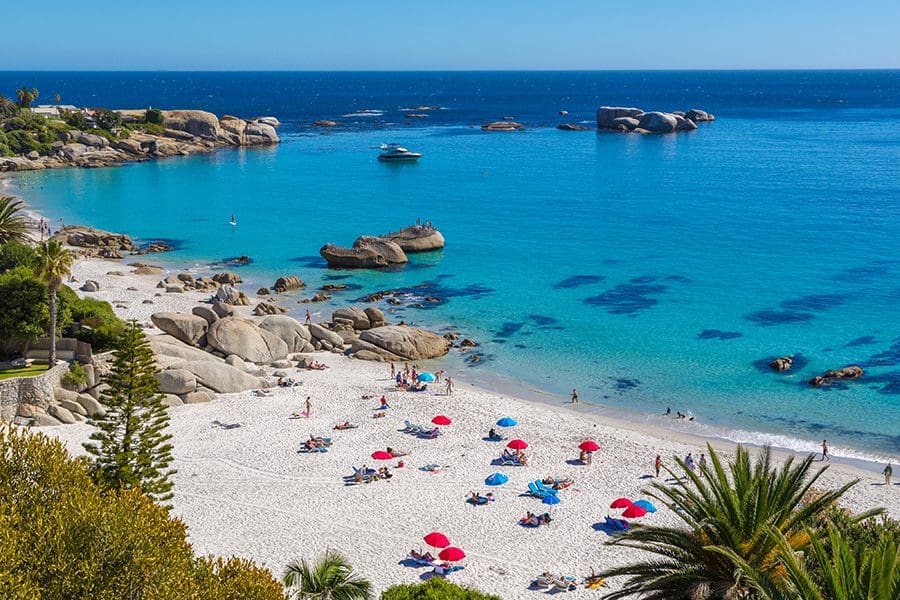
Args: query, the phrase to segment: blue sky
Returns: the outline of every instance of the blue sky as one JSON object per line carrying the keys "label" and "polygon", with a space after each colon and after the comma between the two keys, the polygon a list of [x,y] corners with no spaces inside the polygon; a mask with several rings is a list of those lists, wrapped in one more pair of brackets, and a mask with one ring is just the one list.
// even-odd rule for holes
{"label": "blue sky", "polygon": [[615,2],[604,0],[387,0],[310,2],[306,0],[258,0],[254,2],[225,0],[137,1],[132,0],[8,2],[0,10],[0,70],[356,70],[483,69],[900,68],[900,0],[840,2],[830,0],[668,1]]}

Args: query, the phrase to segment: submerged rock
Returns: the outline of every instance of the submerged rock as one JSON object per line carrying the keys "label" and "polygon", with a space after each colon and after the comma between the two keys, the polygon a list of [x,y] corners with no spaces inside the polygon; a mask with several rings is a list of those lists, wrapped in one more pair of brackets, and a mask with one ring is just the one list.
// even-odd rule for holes
{"label": "submerged rock", "polygon": [[498,121],[482,124],[481,129],[485,131],[496,131],[507,132],[525,129],[523,124],[510,120],[505,120],[501,121]]}
{"label": "submerged rock", "polygon": [[814,377],[807,382],[813,386],[825,386],[830,384],[837,380],[847,380],[856,379],[860,377],[864,374],[864,370],[860,367],[856,365],[852,365],[836,370],[830,370],[822,375]]}
{"label": "submerged rock", "polygon": [[793,365],[793,356],[786,356],[774,359],[769,365],[773,370],[781,372],[786,371],[791,369]]}

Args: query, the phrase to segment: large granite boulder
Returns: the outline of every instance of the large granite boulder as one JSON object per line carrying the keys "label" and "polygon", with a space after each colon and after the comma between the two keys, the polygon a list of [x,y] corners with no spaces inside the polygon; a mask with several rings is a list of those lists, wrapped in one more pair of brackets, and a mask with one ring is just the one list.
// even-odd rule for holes
{"label": "large granite boulder", "polygon": [[617,107],[603,106],[598,109],[596,119],[598,128],[615,129],[618,124],[615,120],[623,117],[630,118],[637,118],[644,112],[637,108]]}
{"label": "large granite boulder", "polygon": [[159,383],[160,389],[163,393],[179,395],[195,391],[197,387],[197,381],[193,373],[185,369],[177,368],[170,368],[156,373],[156,378]]}
{"label": "large granite boulder", "polygon": [[696,123],[692,120],[681,115],[673,114],[676,121],[676,131],[690,131],[698,129]]}
{"label": "large granite boulder", "polygon": [[617,127],[624,126],[627,130],[632,130],[638,127],[640,122],[637,118],[631,117],[619,117],[612,120],[612,127]]}
{"label": "large granite boulder", "polygon": [[396,244],[406,253],[424,252],[443,248],[445,245],[445,240],[443,236],[436,228],[418,225],[414,225],[386,235],[382,237]]}
{"label": "large granite boulder", "polygon": [[354,243],[352,248],[340,247],[333,244],[327,244],[320,249],[320,254],[328,263],[329,267],[338,268],[382,268],[394,264],[404,264],[408,262],[408,258],[400,246],[391,241],[371,236],[361,236]]}
{"label": "large granite boulder", "polygon": [[311,341],[312,337],[308,328],[295,319],[285,315],[273,315],[265,317],[259,324],[259,327],[275,335],[283,341],[287,347],[289,353],[301,352],[307,347],[307,343]]}
{"label": "large granite boulder", "polygon": [[505,120],[503,121],[498,121],[486,123],[481,125],[481,129],[485,131],[491,131],[510,132],[524,129],[524,125],[514,121]]}
{"label": "large granite boulder", "polygon": [[366,359],[371,360],[373,355],[380,357],[380,360],[420,360],[439,357],[445,355],[451,347],[450,341],[435,333],[424,330],[401,325],[391,325],[363,331],[360,335],[359,339],[353,342],[351,349],[351,355]]}
{"label": "large granite boulder", "polygon": [[264,387],[265,383],[262,379],[244,372],[222,361],[190,361],[182,363],[181,367],[194,375],[198,384],[217,393],[235,393]]}
{"label": "large granite boulder", "polygon": [[83,226],[72,225],[61,228],[52,238],[57,240],[66,245],[94,250],[113,250],[134,251],[138,249],[129,236]]}
{"label": "large granite boulder", "polygon": [[675,131],[677,126],[677,121],[674,115],[656,111],[652,111],[641,114],[639,118],[639,127],[654,133],[670,133]]}
{"label": "large granite boulder", "polygon": [[695,122],[706,122],[715,120],[715,116],[705,111],[698,109],[691,109],[686,112],[684,116],[689,119]]}
{"label": "large granite boulder", "polygon": [[368,316],[365,311],[357,307],[348,307],[335,310],[332,315],[332,321],[337,322],[342,319],[349,322],[354,330],[366,330],[371,328],[371,323]]}
{"label": "large granite boulder", "polygon": [[288,291],[304,288],[306,284],[297,276],[285,276],[283,277],[279,277],[272,286],[276,293],[284,293]]}
{"label": "large granite boulder", "polygon": [[372,328],[377,327],[382,327],[385,323],[385,318],[384,314],[382,310],[376,307],[369,307],[364,310],[367,317]]}
{"label": "large granite boulder", "polygon": [[218,118],[213,113],[197,110],[173,110],[171,111],[163,111],[164,124],[167,128],[185,132],[195,136],[210,140],[218,140],[221,134],[221,130]]}
{"label": "large granite boulder", "polygon": [[335,348],[342,348],[344,344],[343,338],[335,332],[327,329],[318,324],[312,323],[308,325],[310,333],[315,340],[322,341]]}
{"label": "large granite boulder", "polygon": [[246,145],[262,145],[277,144],[280,140],[274,127],[268,124],[256,121],[248,123],[244,133],[243,142]]}
{"label": "large granite boulder", "polygon": [[158,328],[166,333],[187,344],[196,345],[207,332],[209,324],[205,318],[191,314],[175,313],[155,313],[151,315],[151,322]]}
{"label": "large granite boulder", "polygon": [[148,342],[156,357],[157,364],[162,370],[171,367],[177,367],[185,361],[220,361],[223,360],[210,353],[187,344],[169,335],[153,335],[147,337]]}
{"label": "large granite boulder", "polygon": [[227,317],[217,321],[208,327],[207,340],[211,347],[226,355],[236,355],[247,361],[259,364],[268,364],[275,360],[286,358],[289,352],[287,344],[283,340],[273,333],[261,328],[251,321],[234,317]]}
{"label": "large granite boulder", "polygon": [[108,139],[99,135],[82,133],[77,137],[77,142],[89,147],[102,148],[110,146]]}
{"label": "large granite boulder", "polygon": [[208,324],[212,324],[219,319],[218,315],[210,306],[199,305],[192,308],[192,314],[196,316],[200,317],[206,320]]}
{"label": "large granite boulder", "polygon": [[852,365],[839,369],[826,371],[823,375],[815,376],[807,382],[813,386],[826,386],[831,384],[837,380],[844,380],[857,379],[865,373],[862,367],[856,365]]}

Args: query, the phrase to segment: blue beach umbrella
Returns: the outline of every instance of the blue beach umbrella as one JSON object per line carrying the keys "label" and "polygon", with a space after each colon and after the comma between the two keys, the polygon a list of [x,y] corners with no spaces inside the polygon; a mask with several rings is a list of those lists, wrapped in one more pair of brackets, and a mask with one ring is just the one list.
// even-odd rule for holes
{"label": "blue beach umbrella", "polygon": [[556,496],[552,495],[547,495],[542,499],[543,504],[553,505],[558,504],[560,503],[560,499]]}
{"label": "blue beach umbrella", "polygon": [[496,425],[503,427],[512,427],[517,425],[517,422],[513,419],[509,417],[504,417],[497,421]]}
{"label": "blue beach umbrella", "polygon": [[508,478],[505,474],[501,473],[495,473],[488,476],[485,480],[485,484],[489,486],[494,486],[501,485],[508,482]]}
{"label": "blue beach umbrella", "polygon": [[648,500],[643,499],[634,502],[633,504],[641,507],[648,512],[653,513],[657,510],[655,506]]}
{"label": "blue beach umbrella", "polygon": [[436,380],[436,376],[429,372],[423,372],[418,375],[417,378],[418,381],[432,382]]}

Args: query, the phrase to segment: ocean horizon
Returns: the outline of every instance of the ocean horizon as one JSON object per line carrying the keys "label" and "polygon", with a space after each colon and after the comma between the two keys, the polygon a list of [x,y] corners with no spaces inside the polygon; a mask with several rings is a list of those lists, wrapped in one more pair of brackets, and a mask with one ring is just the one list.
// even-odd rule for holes
{"label": "ocean horizon", "polygon": [[[455,351],[442,363],[459,378],[502,387],[514,382],[564,398],[575,387],[583,401],[635,419],[666,425],[665,409],[692,413],[696,421],[678,426],[691,433],[812,452],[827,437],[835,455],[885,462],[900,455],[900,184],[900,70],[775,71],[181,72],[0,72],[0,90],[8,92],[25,83],[69,104],[118,108],[191,108],[246,117],[274,115],[282,121],[278,147],[217,152],[96,170],[71,169],[14,175],[12,186],[36,211],[69,224],[86,224],[147,240],[170,239],[176,251],[148,259],[208,272],[210,264],[247,254],[253,263],[238,268],[248,295],[282,275],[299,275],[309,286],[284,303],[299,317],[308,308],[322,318],[380,289],[406,290],[402,306],[381,305],[392,319],[458,332],[478,342],[481,361],[473,365]],[[419,220],[431,220],[446,235],[446,249],[413,257],[404,270],[336,271],[327,269],[317,250],[328,241],[348,246],[360,234],[383,234]],[[718,117],[693,132],[661,137],[555,129],[560,123],[591,124],[600,105],[636,106],[648,110],[706,109]],[[866,369],[863,378],[818,389],[804,383],[816,374],[853,364]],[[419,164],[388,165],[377,162],[378,147],[394,141],[424,154]],[[477,125],[509,116],[526,125],[524,132],[482,132]],[[325,304],[296,304],[326,283],[348,285]],[[794,354],[796,368],[785,375],[771,371],[769,360]],[[341,125],[323,130],[311,125],[321,118]]]}

